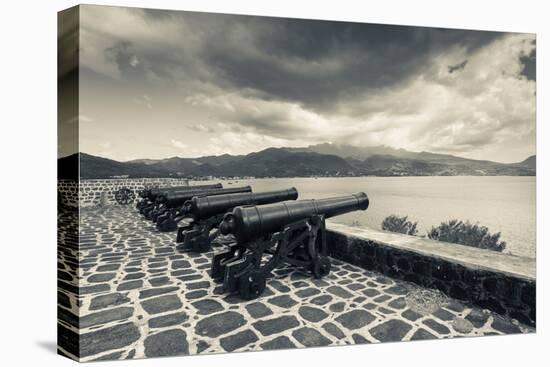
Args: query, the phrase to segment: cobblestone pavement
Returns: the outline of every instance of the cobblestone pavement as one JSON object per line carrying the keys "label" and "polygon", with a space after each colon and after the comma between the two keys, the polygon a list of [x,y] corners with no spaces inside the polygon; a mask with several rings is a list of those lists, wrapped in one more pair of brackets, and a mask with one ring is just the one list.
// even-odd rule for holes
{"label": "cobblestone pavement", "polygon": [[[208,274],[212,252],[198,255],[177,252],[174,245],[175,233],[159,233],[131,207],[81,209],[80,249],[68,247],[59,251],[59,327],[67,334],[80,333],[80,360],[124,359],[174,355],[354,344],[533,332],[533,329],[485,310],[471,307],[437,293],[406,282],[396,281],[334,259],[332,273],[321,280],[311,279],[306,272],[290,268],[277,268],[261,299],[245,302],[234,296],[222,294],[217,284],[211,280]],[[59,239],[63,241],[70,237],[67,219],[70,213],[61,213]],[[74,357],[76,346],[67,346],[61,353]],[[80,282],[80,295],[71,283]],[[73,269],[76,257],[80,262],[79,270]]]}

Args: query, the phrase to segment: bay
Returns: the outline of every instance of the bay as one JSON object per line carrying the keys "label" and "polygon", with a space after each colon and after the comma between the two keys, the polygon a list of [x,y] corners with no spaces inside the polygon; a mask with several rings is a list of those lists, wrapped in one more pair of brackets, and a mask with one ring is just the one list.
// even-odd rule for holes
{"label": "bay", "polygon": [[346,224],[357,224],[381,230],[381,223],[386,216],[393,214],[408,216],[410,220],[417,221],[420,236],[441,222],[453,219],[466,220],[488,227],[491,233],[501,232],[501,239],[507,243],[505,252],[520,256],[535,257],[536,253],[536,177],[500,176],[431,176],[429,177],[404,177],[286,178],[248,179],[223,181],[224,187],[251,185],[254,192],[282,189],[294,186],[298,189],[300,199],[324,198],[343,195],[363,191],[368,194],[370,201],[369,209],[364,212],[355,212],[332,218],[336,222]]}

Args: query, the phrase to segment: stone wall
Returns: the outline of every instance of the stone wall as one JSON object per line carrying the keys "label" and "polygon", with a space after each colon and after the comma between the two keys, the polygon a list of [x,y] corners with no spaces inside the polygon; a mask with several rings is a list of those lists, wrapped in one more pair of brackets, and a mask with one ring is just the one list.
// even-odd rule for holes
{"label": "stone wall", "polygon": [[60,206],[78,207],[78,181],[74,180],[58,180],[58,201]]}
{"label": "stone wall", "polygon": [[80,182],[73,180],[58,180],[58,194],[61,205],[73,207],[86,207],[102,205],[118,205],[115,199],[115,193],[122,188],[127,188],[133,191],[136,201],[138,198],[138,192],[146,187],[177,186],[181,186],[188,185],[188,180],[180,178],[137,178],[133,179],[100,179],[80,180]]}
{"label": "stone wall", "polygon": [[521,257],[465,246],[430,240],[417,237],[378,231],[370,229],[350,227],[333,223],[327,223],[327,240],[331,256],[366,269],[378,272],[393,278],[412,282],[424,287],[436,289],[453,298],[465,301],[515,319],[528,325],[535,326],[536,320],[536,259]]}

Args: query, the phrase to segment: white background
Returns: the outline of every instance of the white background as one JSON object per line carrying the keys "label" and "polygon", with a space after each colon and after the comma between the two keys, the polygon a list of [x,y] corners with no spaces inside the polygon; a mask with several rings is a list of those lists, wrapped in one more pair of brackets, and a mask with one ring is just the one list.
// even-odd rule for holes
{"label": "white background", "polygon": [[[1,164],[0,215],[0,362],[3,366],[21,365],[62,366],[76,363],[55,354],[56,331],[56,12],[78,3],[71,1],[10,1],[2,2],[0,57],[0,114]],[[357,21],[367,22],[537,33],[537,142],[538,149],[537,190],[538,330],[536,335],[493,337],[307,349],[285,351],[223,354],[211,356],[177,357],[121,362],[102,362],[101,366],[150,366],[154,365],[181,366],[303,365],[307,366],[349,364],[376,366],[471,366],[484,364],[494,366],[543,365],[549,344],[549,317],[547,283],[550,263],[545,246],[549,237],[548,222],[548,191],[543,192],[542,187],[550,187],[548,169],[549,142],[548,111],[542,101],[548,98],[548,40],[550,36],[545,1],[420,1],[332,1],[324,4],[319,1],[293,1],[197,0],[175,1],[162,0],[122,1],[95,1],[99,4],[120,5],[217,12]]]}

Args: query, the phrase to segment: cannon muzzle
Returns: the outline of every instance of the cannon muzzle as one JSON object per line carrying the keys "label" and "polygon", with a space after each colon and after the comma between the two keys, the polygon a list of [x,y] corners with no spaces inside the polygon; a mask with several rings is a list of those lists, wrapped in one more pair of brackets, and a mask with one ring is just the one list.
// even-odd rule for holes
{"label": "cannon muzzle", "polygon": [[369,205],[369,200],[367,194],[362,192],[351,195],[317,200],[313,199],[254,206],[241,206],[235,207],[231,213],[227,213],[219,227],[220,232],[225,235],[229,234],[233,234],[239,242],[244,242],[276,232],[282,229],[287,225],[310,217],[314,215],[322,215],[325,219],[357,210],[366,210]]}

